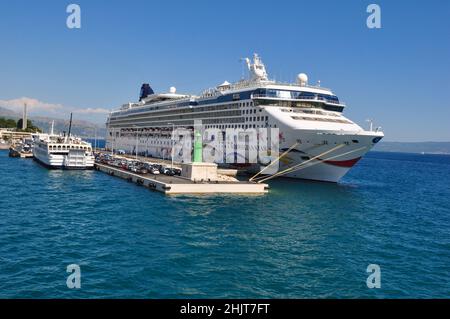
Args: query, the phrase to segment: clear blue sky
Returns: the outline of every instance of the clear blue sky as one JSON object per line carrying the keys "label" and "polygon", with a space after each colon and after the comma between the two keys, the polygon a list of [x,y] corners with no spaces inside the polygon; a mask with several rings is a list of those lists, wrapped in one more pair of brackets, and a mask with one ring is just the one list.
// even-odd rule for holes
{"label": "clear blue sky", "polygon": [[[450,1],[233,1],[95,1],[17,1],[0,1],[0,100],[7,101],[26,96],[50,104],[58,104],[83,109],[110,109],[132,100],[136,100],[141,82],[149,82],[158,91],[166,90],[173,85],[181,92],[195,93],[224,81],[238,80],[243,72],[238,59],[256,52],[261,55],[271,77],[283,80],[294,80],[295,74],[306,71],[312,83],[321,80],[322,86],[329,87],[348,105],[346,116],[363,125],[366,118],[373,118],[376,125],[381,125],[386,133],[386,140],[405,141],[450,141]],[[82,29],[72,31],[66,27],[66,6],[71,3],[80,4],[82,11]],[[366,6],[374,2],[381,6],[382,29],[368,29],[366,25]],[[101,121],[105,114],[92,114],[93,119]]]}

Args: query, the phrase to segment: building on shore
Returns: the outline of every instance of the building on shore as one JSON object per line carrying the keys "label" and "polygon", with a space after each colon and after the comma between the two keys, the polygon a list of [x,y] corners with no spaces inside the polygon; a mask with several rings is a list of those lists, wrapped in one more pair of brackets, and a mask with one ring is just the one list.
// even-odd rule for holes
{"label": "building on shore", "polygon": [[0,141],[2,141],[10,143],[21,140],[25,138],[31,138],[33,133],[29,132],[20,132],[10,128],[0,128]]}

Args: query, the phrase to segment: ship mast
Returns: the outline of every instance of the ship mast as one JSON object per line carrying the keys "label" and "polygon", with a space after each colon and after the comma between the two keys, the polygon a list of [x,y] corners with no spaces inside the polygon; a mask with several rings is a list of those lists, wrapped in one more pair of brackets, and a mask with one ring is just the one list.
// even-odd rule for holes
{"label": "ship mast", "polygon": [[251,80],[262,81],[266,81],[268,80],[268,76],[266,71],[265,66],[261,60],[261,58],[255,53],[253,57],[253,64],[252,64],[250,59],[245,57],[245,61],[249,70],[251,76]]}
{"label": "ship mast", "polygon": [[70,144],[70,139],[72,124],[72,112],[70,115],[69,129],[68,131],[68,135],[67,137]]}

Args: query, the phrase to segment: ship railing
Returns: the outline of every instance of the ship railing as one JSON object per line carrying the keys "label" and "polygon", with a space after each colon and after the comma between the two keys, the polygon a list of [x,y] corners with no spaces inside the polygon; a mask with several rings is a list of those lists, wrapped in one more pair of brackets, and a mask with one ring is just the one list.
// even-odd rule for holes
{"label": "ship railing", "polygon": [[[301,86],[297,83],[282,82],[278,82],[274,80],[244,80],[246,79],[230,84],[229,87],[230,90],[245,88],[260,87],[266,85],[280,85],[287,86],[297,87]],[[217,88],[210,88],[203,91],[201,95],[203,97],[211,97],[220,95],[223,93]],[[329,91],[331,92],[331,90],[327,88],[316,85],[302,85],[301,87],[317,89]]]}
{"label": "ship railing", "polygon": [[230,84],[230,86],[232,89],[245,87],[249,87],[265,85],[279,85],[297,87],[303,87],[317,89],[323,90],[332,92],[331,91],[331,89],[317,85],[300,85],[297,83],[286,82],[282,82],[274,80],[241,80],[241,81]]}
{"label": "ship railing", "polygon": [[253,94],[252,93],[251,98],[267,98],[282,99],[286,99],[296,101],[324,101],[330,104],[340,105],[344,105],[345,104],[341,101],[337,102],[333,100],[327,99],[323,97],[311,96],[305,96],[298,98],[287,98],[285,97],[268,94]]}
{"label": "ship railing", "polygon": [[301,85],[297,83],[285,82],[276,82],[277,85],[291,86],[300,87],[298,86],[303,87],[317,89],[328,91],[332,92],[330,88],[323,87],[319,85],[311,85],[305,84],[307,85]]}

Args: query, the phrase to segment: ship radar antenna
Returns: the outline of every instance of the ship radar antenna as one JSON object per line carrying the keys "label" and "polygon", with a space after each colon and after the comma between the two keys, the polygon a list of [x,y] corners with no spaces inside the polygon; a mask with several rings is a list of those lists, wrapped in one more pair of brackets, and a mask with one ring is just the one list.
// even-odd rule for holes
{"label": "ship radar antenna", "polygon": [[246,65],[249,70],[249,62],[248,58],[240,58],[239,61],[241,64],[241,80],[244,80],[246,77],[245,70],[246,66],[245,68]]}
{"label": "ship radar antenna", "polygon": [[253,58],[253,65],[251,62],[249,58],[245,58],[246,63],[251,76],[251,80],[262,81],[260,80],[264,81],[268,80],[267,72],[266,71],[265,66],[262,62],[258,54],[254,53]]}

